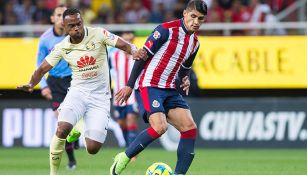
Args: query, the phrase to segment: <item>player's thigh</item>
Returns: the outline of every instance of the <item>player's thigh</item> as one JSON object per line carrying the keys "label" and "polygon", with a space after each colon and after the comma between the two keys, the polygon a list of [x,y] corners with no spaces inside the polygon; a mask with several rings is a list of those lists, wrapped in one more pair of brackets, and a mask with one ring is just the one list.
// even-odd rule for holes
{"label": "player's thigh", "polygon": [[59,112],[58,121],[67,122],[73,125],[74,126],[81,118],[84,114],[86,110],[86,108],[84,96],[81,92],[75,89],[71,89],[67,94],[64,100],[60,106],[58,110]]}
{"label": "player's thigh", "polygon": [[179,108],[174,108],[169,110],[167,116],[168,114],[168,119],[167,117],[168,122],[174,126],[175,128],[181,132],[184,132],[189,130],[194,129],[197,127],[194,121],[190,110],[189,109],[181,108],[177,107]]}
{"label": "player's thigh", "polygon": [[149,119],[148,118],[151,127],[160,135],[161,135],[166,132],[168,124],[167,123],[166,117],[164,113],[160,112],[158,112],[150,114]]}
{"label": "player's thigh", "polygon": [[146,87],[142,88],[139,88],[141,89],[135,91],[135,94],[139,109],[139,114],[147,124],[149,121],[149,116],[151,116],[151,114],[158,113],[165,113],[164,105],[164,102],[167,92],[158,88]]}
{"label": "player's thigh", "polygon": [[84,135],[85,137],[98,142],[103,143],[104,143],[107,133],[108,127],[108,123],[110,119],[110,100],[104,100],[100,102],[99,101],[99,105],[93,105],[95,102],[88,106],[87,110],[84,116]]}

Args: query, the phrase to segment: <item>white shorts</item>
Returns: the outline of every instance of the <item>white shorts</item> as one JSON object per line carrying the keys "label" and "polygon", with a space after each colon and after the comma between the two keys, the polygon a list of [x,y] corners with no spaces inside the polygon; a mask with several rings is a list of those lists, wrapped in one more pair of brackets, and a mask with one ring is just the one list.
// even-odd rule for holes
{"label": "white shorts", "polygon": [[94,140],[103,144],[107,135],[108,125],[110,117],[110,98],[105,95],[106,94],[91,92],[86,92],[79,90],[75,88],[70,88],[64,100],[60,106],[58,110],[59,110],[59,114],[58,121],[62,121],[70,123],[75,126],[78,121],[83,117],[84,121],[84,137]]}

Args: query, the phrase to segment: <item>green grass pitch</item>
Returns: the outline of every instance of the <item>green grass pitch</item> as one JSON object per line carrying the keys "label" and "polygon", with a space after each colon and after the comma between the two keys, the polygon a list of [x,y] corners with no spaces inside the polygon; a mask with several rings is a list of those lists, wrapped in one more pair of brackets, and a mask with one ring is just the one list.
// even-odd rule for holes
{"label": "green grass pitch", "polygon": [[[281,149],[221,149],[196,149],[196,156],[188,174],[195,175],[307,175],[307,150],[302,149],[300,150],[295,149],[291,150]],[[0,175],[45,175],[49,174],[49,164],[48,149],[5,148],[0,148]],[[76,150],[77,163],[77,169],[73,171],[66,170],[67,159],[66,155],[63,156],[60,173],[62,175],[108,175],[109,171],[114,155],[123,150],[112,148],[105,148],[96,155],[88,155],[84,149]],[[138,158],[136,162],[131,162],[122,175],[144,175],[148,166],[152,163],[161,161],[167,163],[174,169],[176,158],[176,152],[170,152],[160,149],[146,149]]]}

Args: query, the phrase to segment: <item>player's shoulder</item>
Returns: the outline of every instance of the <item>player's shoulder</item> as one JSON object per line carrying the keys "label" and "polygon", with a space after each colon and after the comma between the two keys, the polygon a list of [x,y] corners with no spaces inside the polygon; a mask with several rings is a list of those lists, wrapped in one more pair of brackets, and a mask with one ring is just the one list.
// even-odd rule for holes
{"label": "player's shoulder", "polygon": [[40,41],[45,41],[49,39],[51,39],[49,38],[54,36],[53,29],[52,27],[48,29],[40,36],[40,39],[39,37]]}
{"label": "player's shoulder", "polygon": [[198,37],[197,33],[194,33],[194,41],[195,39],[198,43]]}
{"label": "player's shoulder", "polygon": [[56,44],[55,44],[54,48],[58,49],[62,49],[66,48],[70,46],[69,37],[69,35],[67,35],[63,40]]}
{"label": "player's shoulder", "polygon": [[89,32],[88,33],[89,36],[93,36],[94,35],[95,37],[100,36],[108,36],[112,34],[106,29],[101,27],[86,27],[85,30],[86,30],[85,33]]}
{"label": "player's shoulder", "polygon": [[89,32],[87,33],[90,35],[91,35],[104,32],[104,31],[108,31],[107,30],[101,27],[85,27],[85,33]]}
{"label": "player's shoulder", "polygon": [[89,33],[96,32],[102,29],[100,28],[102,27],[93,27],[85,26],[85,33],[88,32]]}
{"label": "player's shoulder", "polygon": [[175,20],[167,22],[161,24],[161,28],[162,27],[166,29],[180,27],[181,26],[180,21],[180,19],[176,19],[178,20]]}

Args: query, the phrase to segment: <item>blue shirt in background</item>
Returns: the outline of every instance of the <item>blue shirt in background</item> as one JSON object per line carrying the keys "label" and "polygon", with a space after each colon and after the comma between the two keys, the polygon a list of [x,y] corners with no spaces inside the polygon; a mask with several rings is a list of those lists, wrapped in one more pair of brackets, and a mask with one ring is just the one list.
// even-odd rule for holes
{"label": "blue shirt in background", "polygon": [[[42,63],[45,58],[51,51],[57,43],[61,42],[65,37],[65,36],[56,36],[53,30],[55,28],[51,28],[49,29],[41,35],[40,39],[38,52],[37,57],[37,67],[39,67]],[[52,68],[49,72],[49,75],[56,77],[64,77],[71,76],[71,70],[67,62],[63,59],[61,59],[57,65]],[[45,77],[43,77],[40,83],[40,88],[42,89],[46,87],[48,87],[47,82]]]}

